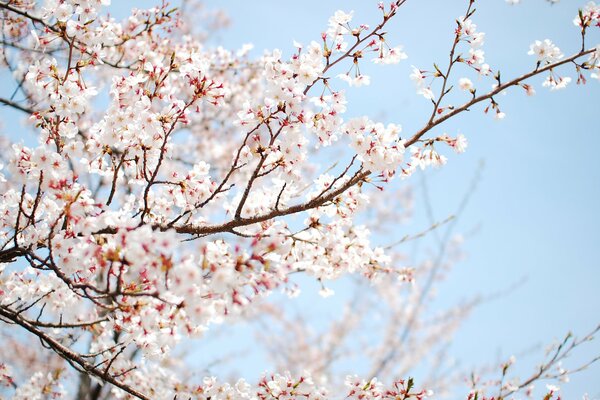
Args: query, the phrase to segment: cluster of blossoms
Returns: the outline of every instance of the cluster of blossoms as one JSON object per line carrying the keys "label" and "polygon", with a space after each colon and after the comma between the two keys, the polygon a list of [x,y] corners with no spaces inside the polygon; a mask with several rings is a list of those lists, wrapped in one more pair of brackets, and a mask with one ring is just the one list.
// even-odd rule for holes
{"label": "cluster of blossoms", "polygon": [[543,41],[538,40],[533,43],[530,48],[529,55],[535,55],[538,63],[544,65],[548,64],[553,63],[563,58],[564,56],[558,47],[552,43],[548,38]]}
{"label": "cluster of blossoms", "polygon": [[[538,67],[547,65],[557,63],[563,59],[564,55],[558,47],[548,39],[541,41],[537,40],[531,45],[528,54],[536,57]],[[580,28],[583,44],[585,47],[585,38],[588,29],[592,27],[600,27],[600,7],[594,1],[590,1],[585,7],[580,10],[577,16],[573,21],[574,25]],[[598,58],[598,48],[592,51],[588,60],[582,64],[575,63],[578,75],[577,84],[586,83],[586,76],[582,73],[582,69],[591,70],[590,76],[595,79],[600,79],[600,74],[596,71],[600,68]],[[572,77],[558,75],[553,68],[549,68],[549,74],[542,85],[553,90],[563,89],[572,81]],[[531,89],[527,86],[523,85],[529,93]]]}
{"label": "cluster of blossoms", "polygon": [[[143,366],[137,371],[133,371],[125,378],[129,384],[150,394],[155,398],[160,399],[176,398],[197,400],[222,399],[246,399],[250,400],[283,399],[291,400],[300,398],[305,399],[324,400],[330,398],[327,390],[317,385],[309,374],[305,374],[295,377],[288,373],[283,375],[277,374],[263,377],[257,384],[251,385],[242,378],[234,384],[220,383],[213,377],[205,377],[200,384],[188,385],[181,382],[171,373],[162,368],[152,369]],[[380,383],[375,379],[368,383],[349,376],[346,380],[348,394],[344,398],[353,399],[396,399],[402,394],[406,400],[413,399],[420,400],[428,397],[424,391],[418,392],[414,391],[412,381],[407,385],[402,381],[395,382],[391,389],[385,390]],[[45,376],[42,372],[38,372],[25,384],[19,386],[12,398],[16,400],[37,399],[48,397],[54,399],[66,399],[66,392],[58,381],[59,377],[49,373]],[[112,394],[117,399],[124,399],[128,397],[115,389]],[[124,367],[118,360],[115,366],[111,366],[113,370],[118,371]]]}
{"label": "cluster of blossoms", "polygon": [[[452,52],[452,57],[451,65],[457,62],[461,62],[471,67],[481,75],[486,76],[490,74],[490,66],[485,63],[485,54],[481,47],[484,43],[485,33],[477,30],[477,25],[471,20],[472,12],[470,6],[466,16],[462,16],[457,19],[457,25],[455,43]],[[417,89],[417,94],[421,94],[427,99],[433,101],[437,100],[430,84],[427,83],[427,77],[431,76],[434,80],[441,77],[447,80],[450,69],[444,74],[436,65],[434,73],[421,70],[413,66],[413,71],[410,77]],[[455,58],[455,50],[459,42],[466,42],[469,46],[468,55],[457,55]],[[466,90],[473,90],[472,82],[467,78],[461,78],[460,85],[461,89]]]}
{"label": "cluster of blossoms", "polygon": [[[32,58],[28,69],[21,71],[25,83],[22,88],[37,104],[32,118],[41,132],[39,147],[13,146],[13,156],[8,159],[1,206],[3,248],[31,256],[29,268],[3,271],[1,305],[27,308],[43,299],[45,318],[60,315],[58,326],[79,324],[118,334],[117,338],[97,338],[93,346],[98,352],[132,343],[142,349],[146,357],[165,356],[183,334],[196,334],[249,304],[255,296],[286,284],[288,273],[301,270],[320,279],[334,279],[346,273],[360,272],[367,276],[389,269],[388,260],[380,248],[371,249],[366,228],[351,225],[350,217],[366,201],[364,194],[348,186],[349,177],[317,177],[309,202],[339,190],[339,196],[305,209],[312,212],[308,228],[295,233],[283,223],[267,218],[260,223],[244,222],[233,233],[252,240],[232,244],[223,240],[206,241],[190,253],[180,253],[179,234],[213,224],[207,216],[224,212],[236,221],[241,217],[267,214],[280,207],[287,207],[305,176],[307,146],[313,139],[305,137],[304,126],[317,135],[317,146],[332,144],[344,121],[339,116],[346,110],[343,91],[308,99],[306,92],[320,78],[333,53],[343,53],[345,36],[355,37],[369,27],[347,32],[338,26],[350,20],[338,13],[329,24],[335,51],[329,52],[314,42],[286,62],[277,51],[260,59],[263,74],[241,76],[236,82],[226,66],[242,64],[247,49],[235,54],[221,49],[212,54],[188,39],[155,47],[156,33],[146,27],[171,25],[170,11],[163,8],[135,12],[124,25],[97,15],[101,3],[48,3],[38,11],[49,28],[20,38],[46,50],[68,46],[69,59],[65,67],[45,52],[23,54]],[[360,147],[362,162],[391,174],[401,161],[402,144],[397,141],[398,130],[390,126],[388,133],[369,132],[377,141]],[[205,153],[206,159],[189,164],[185,149],[205,147],[205,132],[220,129],[214,122],[221,120],[229,130],[248,130],[242,146]],[[108,109],[98,121],[89,106],[108,78],[110,86]],[[393,63],[405,57],[397,48],[390,50],[380,34],[377,63]],[[264,177],[274,184],[252,190],[227,192],[232,186]],[[331,222],[321,223],[319,214],[327,215]],[[231,112],[237,113],[236,123],[231,124]],[[110,68],[124,73],[108,75]],[[400,154],[387,156],[381,150]],[[248,91],[255,84],[261,90]],[[182,136],[181,144],[172,138]]]}
{"label": "cluster of blossoms", "polygon": [[[361,73],[359,66],[359,61],[365,52],[374,52],[377,56],[371,60],[377,64],[395,64],[408,57],[406,53],[402,51],[402,46],[390,47],[383,34],[377,34],[375,35],[367,34],[367,38],[372,37],[371,41],[364,43],[366,44],[352,53],[353,63],[350,68],[346,73],[337,75],[337,77],[346,82],[351,86],[361,86],[370,84],[370,77]],[[352,12],[348,13],[341,11],[337,11],[329,20],[329,26],[326,32],[322,36],[325,56],[328,58],[331,54],[342,53],[346,52],[349,47],[348,39],[359,37],[369,31],[369,25],[362,24],[353,29],[349,24],[353,16]],[[379,8],[384,14],[384,22],[390,17],[387,13],[384,3],[380,1]],[[391,2],[389,13],[394,14],[397,9],[397,2]],[[356,44],[351,47],[356,49]],[[331,43],[327,42],[331,39]]]}
{"label": "cluster of blossoms", "polygon": [[65,398],[66,392],[59,380],[60,376],[51,373],[36,372],[25,384],[21,385],[17,388],[13,397],[14,400],[19,400],[42,399],[43,397],[55,399]]}
{"label": "cluster of blossoms", "polygon": [[[555,63],[562,59],[564,56],[558,47],[554,44],[548,38],[543,41],[536,40],[530,47],[529,55],[535,55],[538,65],[546,65]],[[552,90],[557,90],[565,88],[571,81],[571,77],[566,77],[556,76],[552,71],[543,83],[543,87],[548,87]]]}
{"label": "cluster of blossoms", "polygon": [[[319,42],[295,45],[295,51],[288,59],[277,49],[251,61],[247,45],[236,51],[209,48],[187,33],[185,17],[166,4],[146,10],[136,10],[122,23],[103,12],[108,0],[47,0],[41,5],[28,1],[0,2],[7,44],[1,53],[27,103],[1,98],[2,103],[28,115],[30,128],[37,133],[37,143],[0,143],[9,150],[0,154],[0,319],[24,327],[65,360],[95,379],[111,384],[114,398],[276,399],[325,399],[329,394],[308,374],[296,378],[289,374],[266,376],[254,387],[243,381],[231,386],[206,377],[201,385],[189,385],[164,366],[181,338],[200,336],[214,325],[250,315],[275,290],[298,294],[289,276],[301,272],[321,283],[323,296],[332,294],[327,282],[350,274],[361,275],[393,300],[398,285],[413,280],[412,270],[375,242],[368,226],[357,219],[371,200],[370,183],[387,184],[399,172],[404,179],[418,169],[446,164],[447,158],[435,150],[434,143],[441,143],[462,154],[468,145],[464,135],[421,138],[458,108],[441,104],[453,64],[462,62],[482,75],[491,74],[481,49],[484,37],[471,20],[471,9],[457,20],[455,44],[468,43],[468,55],[453,56],[447,72],[412,70],[418,92],[435,104],[433,115],[422,131],[403,139],[400,124],[385,124],[366,117],[343,119],[347,109],[346,93],[335,85],[365,86],[371,80],[359,70],[367,53],[375,64],[395,64],[408,57],[400,46],[389,46],[384,28],[405,2],[380,3],[381,21],[374,29],[364,24],[352,25],[353,13],[335,12]],[[0,364],[0,385],[15,387],[14,398],[66,397],[61,373],[35,373],[16,385],[11,366]],[[398,381],[385,388],[377,379],[347,378],[348,399],[423,399],[431,395],[426,391],[414,391],[412,380]],[[546,68],[563,57],[551,41],[536,42],[530,50]],[[320,169],[317,152],[339,147],[348,161],[325,170]],[[580,16],[581,29],[598,23],[598,7],[591,2]],[[459,86],[474,95],[463,111],[480,101],[470,79],[461,78]],[[596,48],[582,69],[600,68],[600,48]],[[443,79],[442,93],[437,100],[426,78]],[[451,324],[437,324],[428,337],[440,337]],[[331,79],[330,72],[349,64],[349,70]],[[554,89],[566,83],[568,78],[551,78]],[[99,103],[107,103],[103,113],[93,109]],[[491,95],[497,117],[502,115]]]}
{"label": "cluster of blossoms", "polygon": [[434,393],[423,390],[413,392],[414,386],[413,380],[409,379],[408,381],[400,380],[394,383],[393,387],[389,389],[384,389],[382,384],[375,379],[367,381],[356,376],[347,376],[345,384],[352,389],[346,398],[359,400],[362,399],[399,399],[397,398],[421,400],[428,398]]}
{"label": "cluster of blossoms", "polygon": [[590,1],[580,12],[578,16],[572,22],[577,26],[583,29],[586,29],[593,26],[600,27],[600,5],[597,5],[594,1]]}
{"label": "cluster of blossoms", "polygon": [[405,150],[404,142],[400,138],[401,127],[390,123],[387,127],[380,123],[375,123],[364,116],[363,118],[350,120],[342,127],[342,131],[346,133],[352,141],[352,147],[359,156],[361,161],[365,167],[371,170],[381,171],[385,178],[391,178],[394,174],[397,167],[403,160],[403,154]]}
{"label": "cluster of blossoms", "polygon": [[460,17],[458,20],[459,28],[457,29],[457,33],[459,40],[467,42],[470,46],[468,56],[464,60],[465,63],[473,68],[482,75],[488,75],[490,71],[489,65],[485,63],[484,51],[481,48],[484,43],[485,33],[477,31],[477,26],[469,17]]}
{"label": "cluster of blossoms", "polygon": [[[580,12],[578,16],[572,21],[575,25],[581,28],[583,37],[588,29],[594,27],[600,27],[600,6],[591,0]],[[589,59],[581,65],[581,69],[587,69],[593,71],[590,75],[592,78],[600,80],[600,45],[595,47],[595,50],[590,55]],[[580,68],[578,68],[578,83],[586,83],[585,77]]]}

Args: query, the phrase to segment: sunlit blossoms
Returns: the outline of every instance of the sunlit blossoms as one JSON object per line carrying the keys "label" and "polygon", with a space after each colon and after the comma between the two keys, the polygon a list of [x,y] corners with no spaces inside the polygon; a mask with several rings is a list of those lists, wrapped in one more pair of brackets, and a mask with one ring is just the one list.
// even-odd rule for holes
{"label": "sunlit blossoms", "polygon": [[585,29],[596,26],[597,27],[600,23],[600,5],[598,5],[593,1],[589,1],[581,10],[577,17],[572,21],[575,25]]}
{"label": "sunlit blossoms", "polygon": [[536,40],[530,47],[528,55],[534,55],[539,63],[546,64],[552,63],[557,61],[561,59],[563,55],[559,48],[555,45],[548,38],[543,41]]}
{"label": "sunlit blossoms", "polygon": [[[533,42],[529,53],[535,57],[536,68],[509,80],[487,64],[473,0],[464,1],[466,10],[454,23],[449,60],[421,68],[400,63],[410,55],[388,34],[407,0],[372,5],[377,16],[369,20],[351,11],[336,10],[313,40],[255,54],[249,44],[230,50],[212,44],[206,37],[226,24],[223,15],[207,13],[200,4],[185,1],[180,9],[165,2],[148,9],[133,9],[122,21],[112,16],[109,0],[0,1],[3,37],[1,105],[24,118],[23,136],[13,124],[14,114],[6,114],[7,134],[0,136],[0,311],[3,349],[15,348],[0,361],[0,395],[20,399],[333,399],[427,399],[436,392],[412,378],[399,379],[397,364],[414,368],[427,359],[431,346],[447,341],[473,306],[449,308],[438,318],[425,318],[431,282],[437,282],[440,265],[431,260],[412,266],[396,245],[427,233],[391,240],[389,232],[412,213],[413,200],[407,188],[394,189],[420,170],[443,167],[468,149],[470,130],[441,131],[439,125],[463,112],[478,109],[502,119],[498,95],[515,86],[534,94],[529,78],[547,73],[543,86],[561,90],[573,79],[554,70],[569,61],[574,64],[580,84],[588,77],[600,79],[600,46],[594,45],[567,57],[549,40]],[[235,323],[257,323],[259,335],[271,335],[259,342],[277,357],[285,357],[278,372],[263,373],[259,379],[217,380],[211,365],[187,364],[185,346],[225,331]],[[399,121],[373,117],[352,108],[353,98],[379,77],[370,71],[405,67],[411,72],[396,74],[404,85],[410,82],[431,108],[418,128],[404,131]],[[348,278],[361,287],[340,319],[326,333],[312,331],[301,319],[288,316],[280,306],[312,283],[324,298],[339,294],[330,287]],[[346,338],[380,332],[381,336],[358,351],[369,360],[370,371],[340,375],[334,363],[339,356],[352,366]],[[582,38],[600,22],[599,8],[592,1],[583,8],[575,22]],[[495,386],[506,396],[525,390],[516,383],[475,384],[465,392],[469,399]],[[551,362],[537,378],[562,378],[571,372]],[[444,268],[459,259],[460,238],[452,237],[447,247],[455,254]],[[216,364],[231,357],[218,343]],[[448,382],[425,382],[435,389],[448,387]],[[197,31],[204,24],[210,33]],[[550,397],[559,391],[548,387]]]}

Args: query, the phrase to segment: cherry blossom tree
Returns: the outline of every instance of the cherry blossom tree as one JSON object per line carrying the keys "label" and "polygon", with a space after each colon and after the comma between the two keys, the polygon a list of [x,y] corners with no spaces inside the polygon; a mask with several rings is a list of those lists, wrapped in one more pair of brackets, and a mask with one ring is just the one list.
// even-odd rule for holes
{"label": "cherry blossom tree", "polygon": [[[411,214],[413,203],[405,185],[416,171],[445,165],[451,152],[462,153],[468,148],[466,135],[440,133],[442,124],[468,110],[480,110],[502,120],[500,95],[509,89],[535,94],[530,78],[541,75],[548,90],[558,90],[572,83],[573,68],[578,83],[600,78],[600,46],[588,43],[600,26],[600,6],[590,2],[573,9],[573,29],[581,35],[580,51],[566,56],[551,39],[531,39],[531,70],[507,79],[485,61],[484,33],[477,30],[475,0],[467,0],[451,34],[449,58],[426,67],[413,66],[411,77],[418,95],[431,104],[431,114],[416,132],[403,132],[399,124],[385,124],[368,117],[345,119],[347,91],[359,90],[373,79],[362,72],[365,63],[396,64],[408,58],[401,45],[388,42],[387,34],[407,0],[378,3],[380,20],[367,22],[351,12],[335,11],[323,31],[311,43],[293,43],[289,58],[277,49],[251,59],[248,45],[234,51],[206,46],[206,36],[225,22],[223,15],[186,1],[178,9],[164,2],[146,10],[134,9],[123,22],[110,17],[108,0],[0,0],[2,31],[1,63],[5,74],[16,83],[16,90],[0,89],[0,104],[27,117],[23,130],[36,135],[28,144],[18,132],[1,137],[4,150],[0,155],[0,315],[1,327],[0,392],[16,399],[273,399],[423,399],[438,396],[461,379],[455,374],[438,374],[444,355],[444,342],[482,297],[429,318],[430,289],[460,256],[460,243],[448,228],[439,239],[439,248],[424,265],[408,267],[397,245],[453,225],[455,218],[433,222],[428,230],[393,243],[378,244],[377,237]],[[222,330],[239,320],[270,321],[260,341],[281,368],[251,384],[240,377],[230,382],[189,372],[198,366],[184,363],[172,354],[211,331]],[[488,381],[473,374],[463,398],[500,399],[536,393],[531,385],[542,379],[561,379],[597,360],[566,370],[560,362],[576,348],[591,339],[598,329],[580,338],[568,334],[530,376],[512,375],[513,358],[505,361]],[[333,295],[327,283],[350,275],[358,282],[345,313],[317,334],[271,299],[279,292],[292,297],[302,288],[292,278],[298,274],[318,282],[323,296]],[[353,359],[353,352],[367,358],[368,375],[340,377],[332,364],[339,358]],[[359,337],[375,325],[382,334],[357,350],[348,348],[347,337]],[[405,375],[426,358],[432,372],[417,381]],[[545,399],[558,398],[558,388],[551,385],[539,392]],[[209,31],[198,30],[200,17]],[[335,153],[327,168],[320,166]],[[480,76],[477,85],[468,76]]]}

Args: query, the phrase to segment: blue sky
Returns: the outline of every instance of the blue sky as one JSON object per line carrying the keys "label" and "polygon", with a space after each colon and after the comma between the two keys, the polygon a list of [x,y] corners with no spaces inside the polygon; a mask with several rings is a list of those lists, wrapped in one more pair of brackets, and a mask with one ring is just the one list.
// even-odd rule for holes
{"label": "blue sky", "polygon": [[[569,330],[582,335],[600,322],[600,212],[600,162],[596,153],[599,141],[600,81],[591,81],[583,87],[572,84],[564,91],[550,92],[541,86],[541,79],[534,79],[538,95],[531,97],[516,89],[499,98],[501,108],[508,116],[500,122],[484,115],[481,107],[448,122],[434,133],[465,134],[470,141],[466,154],[456,155],[448,151],[448,165],[441,169],[428,171],[426,179],[436,219],[441,220],[454,212],[480,163],[485,163],[477,189],[456,228],[457,232],[476,232],[468,236],[464,246],[467,258],[457,266],[440,292],[438,300],[442,305],[455,302],[475,293],[491,293],[525,279],[525,283],[508,295],[481,306],[462,328],[453,343],[452,353],[467,366],[495,360],[499,354],[510,356],[561,337]],[[349,115],[368,115],[386,122],[401,123],[407,135],[419,129],[430,111],[430,104],[416,93],[408,77],[411,64],[429,70],[434,62],[445,63],[457,17],[463,13],[467,2],[463,0],[410,0],[388,28],[390,43],[403,45],[410,58],[397,66],[367,68],[373,83],[366,89],[349,91]],[[227,1],[207,1],[207,5],[224,9],[231,18],[231,27],[214,35],[212,43],[235,49],[246,43],[254,43],[253,55],[258,55],[265,49],[279,48],[290,55],[293,39],[305,43],[318,39],[336,9],[355,10],[355,21],[374,24],[378,19],[377,1],[357,0],[251,1],[231,0]],[[486,32],[486,62],[500,68],[505,78],[526,72],[534,66],[534,60],[526,54],[532,41],[551,38],[567,55],[579,49],[578,31],[571,22],[584,1],[564,0],[552,6],[541,0],[525,0],[521,6],[509,6],[502,0],[479,0],[475,20],[480,30]],[[572,377],[572,383],[564,387],[565,399],[578,398],[585,392],[600,399],[600,367]],[[421,178],[416,176],[404,183],[413,187],[417,196],[416,218],[400,234],[420,232],[429,226],[422,203]],[[600,342],[596,341],[566,365],[576,365],[600,353]],[[130,5],[145,6],[149,1],[115,1],[118,15]],[[532,364],[542,359],[539,348],[525,359]],[[483,90],[492,83],[466,74]],[[254,375],[255,363],[239,367]],[[600,33],[596,31],[589,42],[600,43]],[[565,71],[574,76],[572,68]]]}

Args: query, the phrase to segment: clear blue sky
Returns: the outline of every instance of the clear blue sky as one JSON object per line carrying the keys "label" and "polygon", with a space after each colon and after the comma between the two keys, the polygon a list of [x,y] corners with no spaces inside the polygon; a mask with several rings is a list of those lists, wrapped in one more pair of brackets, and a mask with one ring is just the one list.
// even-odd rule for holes
{"label": "clear blue sky", "polygon": [[[448,304],[465,298],[469,294],[494,292],[526,277],[526,283],[509,295],[481,307],[463,327],[454,340],[452,352],[466,366],[495,360],[499,353],[508,356],[563,336],[569,330],[582,335],[600,322],[600,212],[600,158],[596,155],[600,137],[600,81],[591,81],[583,88],[572,83],[565,91],[550,92],[541,87],[541,79],[535,79],[538,95],[526,98],[522,90],[514,90],[501,98],[501,107],[508,117],[499,122],[481,112],[481,107],[446,123],[437,133],[464,133],[470,141],[466,154],[456,155],[448,152],[449,162],[443,169],[429,172],[426,177],[436,218],[441,220],[454,212],[481,160],[486,163],[479,185],[457,227],[457,232],[467,232],[480,228],[464,242],[467,259],[458,265],[440,292],[439,303]],[[408,77],[411,64],[426,69],[434,62],[445,63],[455,24],[454,19],[463,13],[467,2],[463,0],[409,0],[394,22],[388,27],[390,42],[402,44],[410,57],[400,65],[371,69],[372,86],[351,93],[348,115],[370,115],[386,122],[401,123],[407,135],[420,128],[430,110],[430,105],[416,94]],[[289,55],[293,39],[305,43],[318,38],[327,25],[327,19],[336,9],[355,10],[356,20],[374,25],[379,16],[375,0],[283,1],[267,0],[253,1],[231,0],[225,2],[208,0],[206,5],[223,8],[231,17],[232,27],[215,35],[212,43],[235,49],[248,42],[255,44],[255,56],[265,49],[279,48]],[[501,70],[505,79],[531,69],[534,62],[527,52],[532,40],[550,38],[568,55],[578,49],[578,32],[571,21],[585,1],[565,0],[552,6],[541,0],[524,0],[521,6],[510,6],[503,0],[479,0],[475,20],[480,30],[486,32],[486,61]],[[564,386],[565,399],[578,399],[585,392],[600,398],[600,367],[572,377],[572,383]],[[401,234],[418,232],[428,227],[419,186],[421,180],[416,176],[405,183],[413,186],[417,195],[417,215]],[[595,341],[582,356],[569,360],[575,364],[600,353],[600,341]],[[257,368],[268,368],[262,361],[239,366],[246,375],[255,376]],[[129,5],[146,6],[150,1],[114,1],[121,10]],[[541,358],[539,351],[526,360],[534,362]],[[600,44],[600,36],[597,31],[590,42]],[[480,88],[490,87],[486,80]]]}

